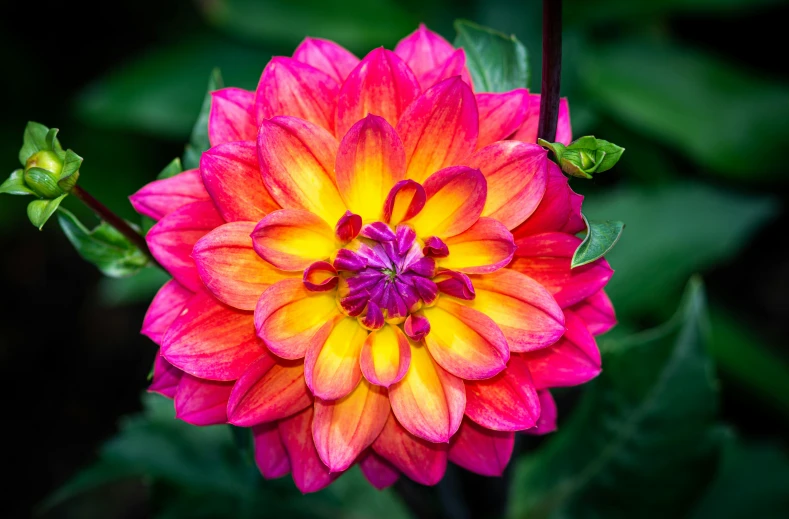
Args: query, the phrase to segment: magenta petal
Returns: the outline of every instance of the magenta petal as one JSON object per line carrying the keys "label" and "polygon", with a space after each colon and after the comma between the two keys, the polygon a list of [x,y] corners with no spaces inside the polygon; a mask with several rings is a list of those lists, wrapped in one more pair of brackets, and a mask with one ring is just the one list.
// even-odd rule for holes
{"label": "magenta petal", "polygon": [[149,338],[158,345],[161,345],[162,339],[167,330],[180,313],[183,307],[186,303],[194,294],[174,280],[170,280],[162,286],[155,296],[148,309],[144,318],[141,333]]}
{"label": "magenta petal", "polygon": [[396,183],[390,191],[384,204],[384,220],[394,225],[411,218],[420,212],[424,206],[426,201],[426,196],[423,186],[412,180],[403,180]]}
{"label": "magenta petal", "polygon": [[184,374],[180,381],[175,398],[175,405],[176,417],[190,424],[202,426],[227,423],[227,402],[234,383],[230,382],[219,382],[197,378],[188,374]]}
{"label": "magenta petal", "polygon": [[459,272],[444,270],[439,273],[435,280],[437,286],[440,291],[455,298],[466,300],[473,300],[476,294],[471,280],[466,274]]}
{"label": "magenta petal", "polygon": [[542,435],[554,432],[557,428],[557,409],[556,404],[551,394],[546,388],[538,391],[541,409],[541,414],[534,427],[523,432],[532,435]]}
{"label": "magenta petal", "polygon": [[322,292],[330,290],[336,287],[338,283],[337,271],[333,265],[325,261],[319,261],[312,264],[304,271],[302,280],[305,286],[309,291],[316,292]]}
{"label": "magenta petal", "polygon": [[158,352],[154,362],[153,377],[152,381],[148,389],[149,392],[155,392],[173,400],[176,394],[179,382],[184,374],[181,370],[173,366]]}
{"label": "magenta petal", "polygon": [[225,88],[211,93],[212,99],[208,125],[208,135],[211,146],[217,146],[228,142],[241,141],[255,141],[257,133],[257,126],[255,116],[255,93],[238,88]]}
{"label": "magenta petal", "polygon": [[570,188],[567,178],[556,164],[551,161],[547,161],[547,172],[545,193],[536,209],[523,223],[512,231],[516,238],[547,232],[564,232],[570,234],[575,234],[585,229],[585,225],[581,216],[581,205],[584,197],[576,193]]}
{"label": "magenta petal", "polygon": [[456,49],[443,64],[438,66],[419,78],[419,82],[423,90],[428,88],[444,80],[456,76],[460,76],[470,87],[472,84],[471,78],[466,65],[466,57],[464,49]]}
{"label": "magenta petal", "polygon": [[335,227],[335,235],[340,241],[347,242],[353,240],[359,233],[362,227],[362,218],[358,215],[354,214],[347,210],[337,223]]}
{"label": "magenta petal", "polygon": [[158,221],[176,210],[190,203],[210,200],[210,197],[203,184],[200,173],[196,168],[178,174],[169,178],[151,182],[129,197],[131,204],[137,212]]}
{"label": "magenta petal", "polygon": [[406,319],[404,323],[404,330],[407,336],[414,342],[420,342],[430,331],[430,324],[428,319],[424,315],[416,314],[410,314]]}
{"label": "magenta petal", "polygon": [[341,46],[329,40],[308,37],[298,46],[293,55],[294,60],[307,64],[331,76],[338,84],[342,84],[349,74],[358,64],[360,59]]}
{"label": "magenta petal", "polygon": [[[536,143],[539,120],[541,98],[540,94],[529,94],[529,109],[526,118],[521,128],[514,134],[513,139],[529,143]],[[561,98],[560,101],[556,137],[555,142],[559,142],[565,145],[569,145],[572,140],[572,133],[570,121],[569,106],[567,98]]]}
{"label": "magenta petal", "polygon": [[494,431],[483,427],[467,419],[464,419],[458,432],[451,440],[448,454],[450,461],[468,470],[484,476],[501,476],[511,457],[514,446],[514,432]]}
{"label": "magenta petal", "polygon": [[362,454],[359,464],[362,472],[366,479],[378,490],[382,490],[394,484],[399,478],[400,474],[398,470],[383,458],[369,449],[366,454]]}
{"label": "magenta petal", "polygon": [[291,462],[293,480],[299,490],[303,493],[315,492],[329,485],[340,473],[330,473],[328,467],[321,461],[314,443],[312,433],[313,407],[311,406],[298,413],[279,422],[279,429],[282,440]]}
{"label": "magenta petal", "polygon": [[477,147],[481,148],[506,138],[515,132],[525,120],[529,110],[529,98],[527,90],[522,88],[502,93],[483,93],[475,95],[479,112],[480,128],[479,140]]}
{"label": "magenta petal", "polygon": [[591,335],[599,335],[607,332],[616,325],[617,322],[613,305],[604,290],[601,290],[596,293],[571,307],[570,310],[583,320]]}
{"label": "magenta petal", "polygon": [[365,328],[372,331],[382,328],[384,324],[384,316],[379,306],[374,301],[369,301],[367,305],[367,311],[364,317],[360,318],[360,324]]}
{"label": "magenta petal", "polygon": [[446,470],[447,458],[447,443],[433,443],[413,435],[406,430],[396,419],[394,414],[390,414],[384,429],[372,445],[373,450],[412,480],[424,485],[435,485],[442,479]]}
{"label": "magenta petal", "polygon": [[425,246],[422,253],[426,256],[436,258],[446,258],[449,254],[449,250],[447,245],[439,238],[435,236],[431,236],[424,240]]}
{"label": "magenta petal", "polygon": [[259,470],[265,479],[275,479],[284,476],[290,472],[290,463],[280,435],[277,421],[258,425],[252,428],[254,443],[255,460]]}
{"label": "magenta petal", "polygon": [[333,262],[334,267],[338,270],[342,270],[355,272],[364,268],[367,264],[366,260],[361,256],[347,249],[340,249],[337,254]]}
{"label": "magenta petal", "polygon": [[442,66],[455,52],[455,48],[441,36],[427,29],[422,23],[417,30],[399,42],[393,51],[405,61],[417,77],[421,78],[435,69]]}

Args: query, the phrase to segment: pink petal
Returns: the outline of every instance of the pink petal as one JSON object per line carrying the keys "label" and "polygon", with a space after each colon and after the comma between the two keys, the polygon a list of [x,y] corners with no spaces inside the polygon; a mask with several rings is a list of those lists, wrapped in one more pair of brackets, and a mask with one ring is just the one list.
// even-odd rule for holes
{"label": "pink petal", "polygon": [[217,146],[225,143],[237,141],[254,141],[257,134],[257,129],[255,109],[255,93],[238,88],[225,88],[213,92],[208,124],[208,135],[211,146]]}
{"label": "pink petal", "polygon": [[514,446],[514,432],[494,431],[483,427],[467,419],[464,419],[458,432],[452,439],[448,453],[450,461],[468,470],[484,476],[501,476],[511,457]]}
{"label": "pink petal", "polygon": [[[531,94],[529,97],[529,111],[523,124],[513,137],[513,139],[529,143],[536,143],[540,111],[540,104],[541,98],[540,94]],[[556,138],[554,142],[559,142],[565,145],[569,145],[572,140],[572,133],[570,120],[569,107],[567,98],[561,98],[560,102]]]}
{"label": "pink petal", "polygon": [[423,90],[431,87],[443,80],[458,76],[471,87],[472,85],[470,74],[466,66],[466,57],[464,49],[456,49],[453,53],[443,64],[436,67],[427,73],[419,77],[419,83]]}
{"label": "pink petal", "polygon": [[290,472],[290,463],[281,438],[277,422],[272,422],[254,426],[252,429],[254,441],[254,450],[256,465],[265,479],[274,479],[282,477]]}
{"label": "pink petal", "polygon": [[185,171],[169,178],[151,182],[129,197],[131,204],[137,212],[156,220],[160,220],[177,209],[194,202],[211,200],[204,186],[198,170],[194,169]]}
{"label": "pink petal", "polygon": [[414,73],[420,78],[438,67],[442,66],[452,55],[455,51],[454,47],[442,37],[426,28],[425,24],[421,24],[417,30],[399,42],[394,52],[405,61]]}
{"label": "pink petal", "polygon": [[426,200],[426,195],[423,187],[412,180],[401,180],[394,185],[388,195],[384,204],[383,213],[384,221],[394,226],[405,220],[410,219],[421,211],[425,204]]}
{"label": "pink petal", "polygon": [[170,280],[162,286],[155,296],[148,309],[144,318],[141,333],[149,338],[158,345],[161,345],[163,336],[167,330],[180,313],[183,307],[186,303],[194,294],[174,280]]}
{"label": "pink petal", "polygon": [[477,220],[470,228],[463,232],[446,240],[450,253],[448,257],[440,261],[439,265],[443,268],[451,269],[470,274],[483,274],[493,272],[509,264],[516,249],[512,234],[508,231],[505,225],[495,219],[482,217]]}
{"label": "pink petal", "polygon": [[370,449],[360,458],[359,465],[364,476],[376,489],[382,490],[394,484],[399,478],[400,473],[390,463]]}
{"label": "pink petal", "polygon": [[395,418],[393,414],[390,414],[383,430],[373,444],[373,450],[412,480],[424,485],[436,485],[443,477],[446,469],[448,444],[444,443],[433,443],[414,436],[402,427]]}
{"label": "pink petal", "polygon": [[581,205],[584,197],[575,193],[569,186],[568,180],[557,165],[551,161],[547,161],[546,189],[538,207],[523,223],[512,231],[516,238],[546,232],[564,232],[570,234],[575,234],[585,229],[585,225],[581,216]]}
{"label": "pink petal", "polygon": [[524,122],[529,110],[529,95],[526,89],[521,88],[502,93],[486,93],[476,94],[480,125],[478,149],[504,139],[513,134]]}
{"label": "pink petal", "polygon": [[341,474],[331,473],[319,457],[313,441],[312,432],[313,408],[309,407],[301,412],[279,422],[279,428],[280,434],[291,462],[293,480],[299,490],[303,493],[315,492],[327,486]]}
{"label": "pink petal", "polygon": [[154,362],[153,379],[147,391],[157,393],[171,399],[175,397],[180,380],[184,373],[179,369],[172,366],[158,351]]}
{"label": "pink petal", "polygon": [[550,392],[546,388],[538,391],[540,403],[541,411],[539,419],[534,427],[523,432],[532,435],[544,435],[553,432],[557,429],[557,409],[556,404]]}
{"label": "pink petal", "polygon": [[334,79],[340,86],[361,60],[341,46],[329,40],[308,37],[298,46],[293,55],[294,60],[307,64],[325,73]]}
{"label": "pink petal", "polygon": [[227,422],[227,402],[234,382],[221,382],[197,378],[188,374],[184,374],[180,381],[175,398],[176,417],[188,423],[201,426],[206,425],[222,424]]}
{"label": "pink petal", "polygon": [[584,321],[587,328],[592,335],[599,335],[607,332],[616,325],[617,322],[613,305],[604,290],[601,290],[569,308],[575,314]]}

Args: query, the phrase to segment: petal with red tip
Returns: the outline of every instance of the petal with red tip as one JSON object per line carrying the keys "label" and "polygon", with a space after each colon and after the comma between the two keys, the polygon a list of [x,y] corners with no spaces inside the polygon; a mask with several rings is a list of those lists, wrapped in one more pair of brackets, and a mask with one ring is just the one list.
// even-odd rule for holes
{"label": "petal with red tip", "polygon": [[369,115],[353,125],[340,144],[336,164],[336,175],[339,192],[346,206],[353,212],[361,216],[364,221],[380,220],[385,202],[390,191],[395,184],[405,177],[405,153],[400,139],[394,129],[382,118],[375,115]]}
{"label": "petal with red tip", "polygon": [[604,290],[601,290],[596,293],[571,307],[572,312],[583,320],[587,328],[592,335],[599,335],[607,332],[616,325],[617,322],[613,305]]}
{"label": "petal with red tip", "polygon": [[581,207],[584,196],[576,194],[570,187],[567,178],[556,164],[551,161],[547,161],[546,190],[536,210],[520,225],[513,232],[516,238],[546,232],[564,232],[570,234],[575,234],[585,229],[585,224],[581,216]]}
{"label": "petal with red tip", "polygon": [[234,142],[215,146],[201,155],[200,169],[205,186],[223,218],[227,221],[258,221],[267,214],[279,208],[266,189],[261,178],[258,162],[256,145],[254,139],[249,142]]}
{"label": "petal with red tip", "polygon": [[463,166],[456,166],[443,169],[430,176],[424,184],[427,200],[422,210],[407,222],[416,232],[418,237],[425,238],[432,236],[445,238],[457,235],[470,228],[479,218],[484,207],[487,189],[485,178],[479,170]]}
{"label": "petal with red tip", "polygon": [[131,204],[137,212],[158,221],[176,210],[191,203],[201,201],[209,201],[210,197],[203,184],[199,170],[195,169],[185,171],[167,179],[156,180],[148,184],[129,197]]}
{"label": "petal with red tip", "polygon": [[349,394],[358,384],[362,376],[360,367],[359,356],[368,333],[365,329],[360,326],[355,318],[345,317],[336,322],[323,343],[314,342],[307,352],[305,360],[305,379],[312,392],[316,397],[326,400],[333,400],[342,398]]}
{"label": "petal with red tip", "polygon": [[340,86],[361,60],[341,46],[329,40],[308,37],[294,50],[293,60],[307,64],[325,73],[334,79]]}
{"label": "petal with red tip", "polygon": [[366,448],[370,446],[380,433],[389,415],[389,401],[385,389],[362,380],[352,392],[340,400],[328,401],[317,399],[314,406],[313,433],[316,448],[321,459],[333,473],[346,470]]}
{"label": "petal with red tip", "polygon": [[523,432],[532,435],[544,435],[555,431],[557,427],[557,409],[556,404],[550,392],[546,389],[538,390],[541,411],[540,416],[535,426]]}
{"label": "petal with red tip", "polygon": [[311,66],[287,57],[273,57],[264,70],[256,91],[256,114],[258,124],[277,116],[292,116],[311,122],[329,131],[334,130],[334,114],[339,86],[338,82],[329,75]]}
{"label": "petal with red tip", "polygon": [[452,374],[466,380],[486,379],[493,376],[505,369],[509,356],[509,349],[505,336],[492,319],[481,312],[445,297],[440,297],[437,305],[423,310],[431,325],[431,331],[425,338],[425,343],[435,361]]}
{"label": "petal with red tip", "polygon": [[477,104],[471,88],[457,76],[443,81],[427,90],[410,105],[402,115],[397,125],[397,132],[403,140],[407,162],[407,178],[422,182],[433,173],[445,167],[460,163],[475,151],[479,130]]}
{"label": "petal with red tip", "polygon": [[562,338],[552,346],[532,352],[523,354],[528,363],[536,388],[543,388],[572,386],[585,383],[597,376],[601,370],[601,357],[593,336],[589,332],[581,319],[569,310],[565,310],[565,314],[567,330]]}
{"label": "petal with red tip", "polygon": [[562,308],[573,305],[594,294],[606,285],[614,273],[606,259],[601,258],[589,264],[574,268],[570,268],[572,256],[582,240],[572,235],[560,233],[545,233],[517,239],[515,243],[518,247],[511,268],[520,272],[536,280],[548,289]]}
{"label": "petal with red tip", "polygon": [[447,459],[447,444],[430,442],[410,434],[395,418],[394,414],[390,414],[382,432],[374,442],[372,447],[374,451],[411,479],[423,485],[436,485],[443,477],[446,469]]}
{"label": "petal with red tip", "polygon": [[349,75],[342,85],[337,102],[336,135],[340,136],[345,135],[354,124],[370,114],[380,116],[392,126],[396,125],[403,112],[421,93],[419,83],[411,70],[394,52],[381,48],[377,48],[370,52]]}
{"label": "petal with red tip", "polygon": [[253,248],[250,235],[255,227],[255,222],[233,222],[221,226],[208,233],[195,244],[192,255],[203,283],[215,297],[224,303],[241,310],[254,310],[262,292],[272,284],[295,275],[277,269],[258,255]]}
{"label": "petal with red tip", "polygon": [[260,169],[265,186],[279,205],[287,209],[300,209],[309,211],[321,217],[332,227],[345,212],[346,208],[335,185],[334,169],[338,146],[337,142],[332,135],[322,128],[306,121],[292,117],[276,117],[261,124],[258,136],[258,149]]}
{"label": "petal with red tip", "polygon": [[565,321],[564,314],[552,295],[538,282],[516,271],[509,269],[503,269],[491,274],[473,278],[477,298],[466,304],[491,318],[500,328],[507,340],[511,351],[516,352],[532,351],[549,346],[561,338],[565,330]]}
{"label": "petal with red tip", "polygon": [[382,328],[369,334],[364,342],[360,358],[361,371],[367,380],[374,384],[387,387],[401,380],[408,370],[411,358],[411,350],[408,340],[399,327],[391,324],[385,324]]}
{"label": "petal with red tip", "polygon": [[297,488],[304,493],[316,492],[329,485],[339,474],[330,472],[328,468],[321,460],[316,449],[311,430],[314,412],[312,406],[303,411],[279,422],[279,429],[281,437],[291,463],[293,480]]}
{"label": "petal with red tip", "polygon": [[446,371],[433,360],[427,349],[423,346],[412,343],[410,365],[404,378],[389,388],[389,396],[393,411],[399,422],[411,433],[430,442],[447,442],[459,427],[465,405],[465,394],[463,381]]}
{"label": "petal with red tip", "polygon": [[421,77],[444,64],[455,52],[455,48],[441,36],[426,28],[425,24],[420,24],[418,29],[399,42],[395,48],[394,52],[405,61],[417,77]]}
{"label": "petal with red tip", "polygon": [[396,226],[402,221],[411,218],[420,212],[424,206],[426,201],[426,195],[423,187],[412,180],[402,180],[393,187],[387,196],[384,206],[384,221]]}
{"label": "petal with red tip", "polygon": [[179,369],[172,366],[158,351],[154,362],[152,382],[148,388],[148,392],[154,392],[171,399],[175,397],[180,380],[184,373]]}
{"label": "petal with red tip", "polygon": [[479,138],[477,147],[481,148],[498,141],[505,139],[512,134],[522,125],[526,118],[529,110],[529,99],[528,90],[521,88],[507,92],[499,93],[487,93],[475,94],[479,113]]}
{"label": "petal with red tip", "polygon": [[144,318],[141,333],[149,338],[158,345],[161,345],[162,339],[167,330],[180,313],[183,307],[194,294],[174,280],[170,280],[162,286],[155,296],[148,309]]}
{"label": "petal with red tip", "polygon": [[202,426],[227,423],[227,402],[234,383],[207,380],[184,374],[180,381],[174,401],[175,405],[176,417],[190,424]]}
{"label": "petal with red tip", "polygon": [[[529,94],[529,109],[525,120],[523,124],[514,135],[513,139],[529,143],[536,143],[539,122],[541,94]],[[554,142],[559,142],[565,145],[569,145],[572,140],[572,134],[569,110],[569,106],[567,98],[560,98],[559,111],[557,125],[556,138]]]}
{"label": "petal with red tip", "polygon": [[225,143],[239,141],[254,141],[257,134],[257,128],[255,108],[255,93],[243,89],[230,87],[211,92],[212,99],[208,123],[208,135],[211,146],[217,146]]}
{"label": "petal with red tip", "polygon": [[162,353],[171,364],[194,376],[211,380],[229,381],[238,379],[255,360],[266,352],[253,332],[254,318],[251,312],[243,312],[235,310],[220,303],[206,293],[202,292],[195,295],[185,306],[163,338]]}
{"label": "petal with red tip", "polygon": [[449,460],[454,463],[472,472],[485,476],[501,476],[510,460],[514,446],[514,433],[487,429],[467,419],[464,419],[458,432],[453,438],[448,452]]}
{"label": "petal with red tip", "polygon": [[284,476],[290,472],[290,463],[280,435],[277,421],[268,423],[257,425],[252,428],[254,443],[254,454],[257,467],[265,479],[275,479]]}
{"label": "petal with red tip", "polygon": [[233,388],[228,401],[227,412],[230,423],[245,427],[278,420],[300,411],[312,403],[312,397],[304,381],[304,371],[303,362],[278,359],[270,354],[266,354],[252,364],[236,383]]}
{"label": "petal with red tip", "polygon": [[359,465],[362,472],[366,479],[378,490],[382,490],[394,484],[399,478],[400,472],[390,463],[370,449],[359,461]]}
{"label": "petal with red tip", "polygon": [[467,162],[469,166],[480,169],[485,176],[488,188],[486,200],[482,215],[494,218],[502,223],[509,229],[514,229],[536,211],[546,191],[548,160],[546,151],[540,146],[511,141],[501,141],[486,147],[474,154]]}
{"label": "petal with red tip", "polygon": [[512,235],[502,223],[495,219],[482,217],[467,230],[446,240],[450,253],[448,257],[442,259],[439,263],[442,268],[457,270],[469,274],[481,274],[493,272],[509,264],[516,249]]}
{"label": "petal with red tip", "polygon": [[253,248],[262,258],[281,269],[291,271],[301,271],[316,261],[323,260],[332,255],[338,247],[333,230],[325,221],[314,214],[307,211],[292,209],[285,209],[271,212],[259,222],[251,234]]}
{"label": "petal with red tip", "polygon": [[195,293],[203,287],[193,260],[191,256],[194,244],[208,232],[224,223],[212,202],[208,201],[202,201],[186,205],[169,214],[152,227],[146,236],[146,240],[153,256],[181,285]]}
{"label": "petal with red tip", "polygon": [[300,279],[287,279],[279,282],[269,287],[261,296],[255,311],[255,327],[258,335],[273,354],[286,359],[297,359],[304,356],[313,342],[322,344],[331,330],[334,320],[342,315],[337,309],[334,294],[329,292],[313,292],[306,289]]}
{"label": "petal with red tip", "polygon": [[506,369],[491,379],[466,382],[468,400],[465,413],[472,420],[485,428],[500,431],[520,431],[534,427],[540,415],[540,400],[525,359],[520,355],[513,355]]}
{"label": "petal with red tip", "polygon": [[419,83],[422,89],[427,89],[440,82],[455,76],[460,76],[470,87],[472,84],[470,74],[466,66],[466,57],[464,49],[456,49],[443,64],[436,67],[427,73],[419,77]]}

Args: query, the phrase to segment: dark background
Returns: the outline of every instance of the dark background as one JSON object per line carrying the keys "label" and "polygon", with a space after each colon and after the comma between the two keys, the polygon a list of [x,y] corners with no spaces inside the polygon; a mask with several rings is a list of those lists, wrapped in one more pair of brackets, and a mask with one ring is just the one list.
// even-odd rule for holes
{"label": "dark background", "polygon": [[[714,353],[722,380],[723,418],[748,439],[784,442],[789,435],[789,401],[786,348],[789,336],[789,256],[784,242],[789,190],[787,95],[789,61],[777,45],[785,38],[789,7],[784,2],[623,2],[611,0],[600,2],[565,1],[565,65],[562,90],[570,99],[575,135],[592,134],[617,142],[628,150],[618,168],[591,182],[573,181],[574,188],[588,194],[589,211],[612,212],[629,225],[611,265],[626,279],[611,291],[625,332],[658,324],[673,312],[684,282],[695,270],[703,273],[711,302]],[[531,91],[539,91],[539,3],[429,0],[388,3],[379,11],[360,2],[306,2],[297,9],[287,2],[259,2],[270,10],[255,26],[255,7],[244,1],[213,0],[209,2],[135,2],[109,5],[83,2],[5,2],[0,23],[0,61],[3,67],[0,155],[8,173],[18,167],[16,158],[26,120],[61,128],[60,141],[86,158],[79,183],[127,218],[135,217],[126,197],[148,181],[175,156],[181,155],[213,65],[222,67],[227,85],[253,88],[270,55],[290,54],[304,35],[331,37],[360,55],[381,43],[390,48],[422,20],[452,41],[452,19],[464,17],[519,36],[531,52]],[[153,272],[131,284],[107,280],[76,255],[53,219],[40,233],[25,220],[26,198],[0,196],[0,384],[5,442],[0,464],[7,472],[2,516],[28,517],[35,505],[95,458],[100,443],[114,434],[120,416],[137,411],[156,347],[138,333],[147,302],[160,279]],[[127,517],[144,517],[149,513],[143,495],[127,488]],[[607,79],[589,80],[608,63],[622,64],[623,75],[609,93]],[[646,204],[606,196],[634,189]],[[702,130],[690,139],[671,135],[677,125]],[[251,9],[253,16],[232,17],[235,9]],[[89,219],[73,200],[65,205]],[[638,107],[650,107],[657,115],[640,113]],[[697,235],[682,235],[689,226]]]}

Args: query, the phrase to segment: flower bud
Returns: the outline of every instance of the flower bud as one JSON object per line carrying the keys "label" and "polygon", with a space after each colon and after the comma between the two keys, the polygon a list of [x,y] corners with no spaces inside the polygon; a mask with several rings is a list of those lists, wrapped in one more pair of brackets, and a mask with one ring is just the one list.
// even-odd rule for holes
{"label": "flower bud", "polygon": [[63,161],[53,152],[44,150],[33,154],[26,162],[24,173],[24,181],[27,186],[39,196],[46,199],[53,199],[63,194],[63,190],[57,185],[63,168]]}
{"label": "flower bud", "polygon": [[597,139],[593,136],[584,136],[567,146],[560,143],[549,143],[541,139],[537,143],[552,151],[557,162],[565,173],[577,177],[591,179],[593,173],[601,173],[610,169],[616,164],[624,151],[622,147],[601,139]]}

